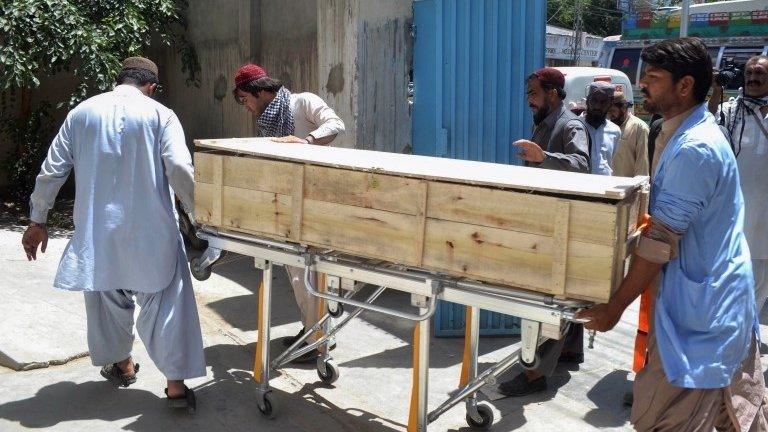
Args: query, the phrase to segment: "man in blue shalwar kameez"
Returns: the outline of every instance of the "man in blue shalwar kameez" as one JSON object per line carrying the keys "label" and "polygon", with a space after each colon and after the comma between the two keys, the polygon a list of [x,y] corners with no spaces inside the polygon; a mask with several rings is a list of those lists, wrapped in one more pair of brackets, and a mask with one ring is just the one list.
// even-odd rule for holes
{"label": "man in blue shalwar kameez", "polygon": [[28,259],[35,259],[38,245],[44,253],[47,241],[46,219],[58,192],[72,170],[77,178],[74,213],[75,231],[62,256],[54,283],[55,288],[84,292],[90,355],[94,365],[102,367],[103,377],[125,387],[135,382],[138,369],[131,358],[135,302],[141,309],[135,326],[153,361],[167,379],[168,406],[195,409],[194,393],[184,385],[184,380],[206,375],[199,320],[183,242],[178,229],[173,193],[177,195],[188,212],[193,208],[193,167],[180,122],[172,111],[151,98],[158,85],[157,65],[145,58],[132,57],[125,60],[113,91],[95,96],[81,103],[68,114],[43,163],[31,199],[31,222],[22,240]]}
{"label": "man in blue shalwar kameez", "polygon": [[640,84],[648,111],[663,115],[664,121],[656,146],[664,149],[654,172],[649,211],[652,223],[640,240],[628,274],[608,304],[595,306],[579,315],[590,320],[584,327],[601,331],[613,329],[628,305],[662,272],[662,283],[655,295],[654,311],[649,336],[647,363],[635,379],[631,422],[638,431],[676,432],[697,431],[767,431],[765,391],[759,352],[759,328],[755,304],[750,256],[743,230],[744,206],[736,161],[730,146],[704,103],[711,81],[711,60],[705,45],[695,37],[664,41],[644,49],[642,56],[646,69]]}

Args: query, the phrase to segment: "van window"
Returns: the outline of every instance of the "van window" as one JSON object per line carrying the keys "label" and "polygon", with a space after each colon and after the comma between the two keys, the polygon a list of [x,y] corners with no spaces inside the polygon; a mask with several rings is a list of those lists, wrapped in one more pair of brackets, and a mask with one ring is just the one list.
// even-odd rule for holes
{"label": "van window", "polygon": [[626,74],[632,84],[635,84],[640,57],[641,49],[636,49],[615,49],[611,62],[610,68],[619,70]]}

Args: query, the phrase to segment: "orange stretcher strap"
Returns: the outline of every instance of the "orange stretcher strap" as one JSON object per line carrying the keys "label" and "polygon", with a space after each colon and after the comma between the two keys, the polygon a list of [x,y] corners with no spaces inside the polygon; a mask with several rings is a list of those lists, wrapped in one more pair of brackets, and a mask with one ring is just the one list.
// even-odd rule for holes
{"label": "orange stretcher strap", "polygon": [[650,286],[645,289],[641,295],[637,334],[635,340],[633,363],[633,371],[636,373],[643,368],[646,362],[646,357],[648,341],[649,324],[649,320],[651,301],[651,288]]}
{"label": "orange stretcher strap", "polygon": [[[638,327],[635,341],[633,363],[633,371],[637,372],[643,368],[646,362],[646,358],[648,339],[650,309],[651,311],[652,291],[651,286],[647,286],[641,295],[641,299],[638,320]],[[651,224],[651,215],[645,214],[641,220],[641,224],[638,228],[644,232],[650,228]]]}

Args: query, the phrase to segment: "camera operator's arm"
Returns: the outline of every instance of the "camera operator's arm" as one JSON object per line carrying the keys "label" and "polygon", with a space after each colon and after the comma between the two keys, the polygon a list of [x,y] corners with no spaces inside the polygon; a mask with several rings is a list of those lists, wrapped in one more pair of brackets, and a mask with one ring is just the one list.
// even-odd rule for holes
{"label": "camera operator's arm", "polygon": [[713,115],[717,115],[719,105],[722,101],[723,95],[723,87],[718,84],[718,72],[714,71],[712,79],[712,94],[708,102],[708,109]]}

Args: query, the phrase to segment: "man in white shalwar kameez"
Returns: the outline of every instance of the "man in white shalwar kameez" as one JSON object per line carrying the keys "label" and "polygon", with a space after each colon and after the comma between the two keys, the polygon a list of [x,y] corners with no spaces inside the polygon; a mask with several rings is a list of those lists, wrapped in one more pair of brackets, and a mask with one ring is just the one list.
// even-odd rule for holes
{"label": "man in white shalwar kameez", "polygon": [[158,84],[157,66],[147,58],[132,57],[125,60],[115,90],[92,97],[78,105],[68,114],[43,163],[30,201],[31,221],[22,241],[29,260],[35,259],[38,245],[44,253],[48,237],[45,223],[59,190],[73,169],[77,178],[74,213],[75,231],[62,256],[54,283],[55,288],[84,292],[90,355],[94,366],[103,366],[101,374],[115,383],[126,387],[135,381],[138,368],[131,359],[135,302],[141,309],[135,326],[152,360],[168,380],[166,392],[169,406],[195,410],[194,393],[185,386],[183,380],[202,376],[206,374],[199,320],[183,242],[178,229],[173,193],[177,194],[188,213],[193,207],[193,167],[181,125],[174,112],[152,99]]}
{"label": "man in white shalwar kameez", "polygon": [[741,185],[745,203],[745,232],[751,257],[755,284],[755,296],[757,311],[761,311],[768,297],[768,231],[765,221],[768,213],[768,56],[761,55],[750,58],[744,66],[744,86],[740,90],[738,96],[720,104],[723,96],[723,88],[713,80],[713,93],[708,105],[710,110],[728,131],[737,160]]}

